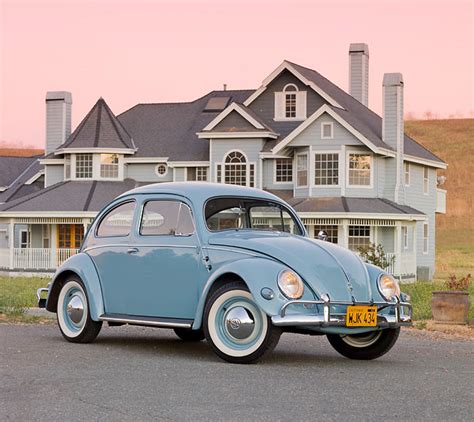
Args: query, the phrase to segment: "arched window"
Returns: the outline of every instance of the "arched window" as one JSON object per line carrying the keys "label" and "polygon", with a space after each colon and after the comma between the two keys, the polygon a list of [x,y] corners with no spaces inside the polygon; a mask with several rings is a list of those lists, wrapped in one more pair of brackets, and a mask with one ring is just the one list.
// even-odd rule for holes
{"label": "arched window", "polygon": [[224,165],[225,169],[224,174],[224,182],[228,184],[247,186],[247,161],[244,155],[237,151],[232,151],[226,156]]}
{"label": "arched window", "polygon": [[294,84],[287,84],[283,89],[285,100],[285,118],[296,118],[296,106],[298,87]]}

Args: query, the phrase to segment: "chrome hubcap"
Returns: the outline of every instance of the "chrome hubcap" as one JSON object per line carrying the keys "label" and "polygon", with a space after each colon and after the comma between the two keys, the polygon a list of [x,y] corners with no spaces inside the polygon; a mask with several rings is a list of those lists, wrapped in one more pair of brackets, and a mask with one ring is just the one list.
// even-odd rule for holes
{"label": "chrome hubcap", "polygon": [[354,335],[346,335],[341,337],[344,342],[353,347],[360,348],[368,347],[372,345],[377,342],[381,335],[383,331],[378,331],[372,332],[362,334]]}
{"label": "chrome hubcap", "polygon": [[73,295],[69,300],[66,307],[69,319],[75,324],[79,324],[84,316],[84,304],[81,297],[77,295]]}
{"label": "chrome hubcap", "polygon": [[236,306],[228,311],[225,317],[225,323],[226,329],[229,335],[236,339],[240,340],[245,339],[251,336],[254,330],[255,326],[255,321],[252,314],[245,308],[241,306]]}

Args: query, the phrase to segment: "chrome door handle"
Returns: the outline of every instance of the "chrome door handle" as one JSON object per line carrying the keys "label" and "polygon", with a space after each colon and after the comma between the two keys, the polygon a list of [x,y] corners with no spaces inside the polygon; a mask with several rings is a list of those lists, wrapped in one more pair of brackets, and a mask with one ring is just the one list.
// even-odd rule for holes
{"label": "chrome door handle", "polygon": [[135,247],[130,247],[132,248],[128,248],[127,251],[128,254],[134,254],[139,252],[139,249]]}

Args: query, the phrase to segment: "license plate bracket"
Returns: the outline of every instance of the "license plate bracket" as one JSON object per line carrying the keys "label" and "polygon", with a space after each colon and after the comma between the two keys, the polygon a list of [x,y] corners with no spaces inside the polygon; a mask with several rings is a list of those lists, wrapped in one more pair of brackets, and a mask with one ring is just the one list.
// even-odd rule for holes
{"label": "license plate bracket", "polygon": [[377,306],[348,306],[346,316],[346,327],[375,327],[377,324]]}

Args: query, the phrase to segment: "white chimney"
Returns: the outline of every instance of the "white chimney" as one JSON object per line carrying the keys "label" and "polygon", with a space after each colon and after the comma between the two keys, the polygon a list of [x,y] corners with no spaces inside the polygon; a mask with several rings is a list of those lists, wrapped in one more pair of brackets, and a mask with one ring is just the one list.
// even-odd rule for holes
{"label": "white chimney", "polygon": [[404,172],[404,165],[403,161],[404,153],[404,107],[403,90],[404,86],[402,73],[385,73],[383,79],[383,125],[382,129],[383,141],[391,147],[396,153],[396,158],[395,162],[396,170],[396,176],[394,198],[396,203],[405,204],[405,187],[403,178]]}
{"label": "white chimney", "polygon": [[368,107],[368,94],[369,72],[369,52],[368,45],[364,43],[351,43],[349,50],[349,94],[367,107]]}
{"label": "white chimney", "polygon": [[71,133],[71,114],[72,96],[70,92],[62,91],[51,91],[46,93],[46,136],[45,155],[55,151],[60,145],[64,143]]}

